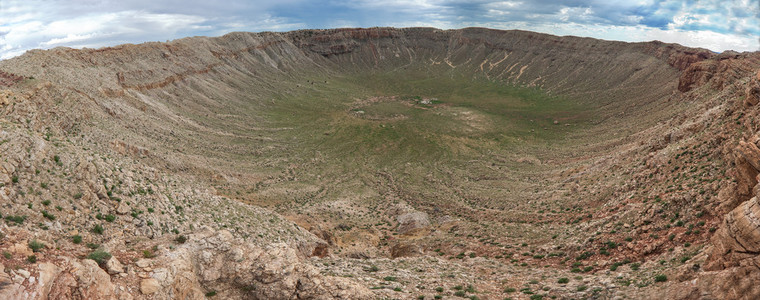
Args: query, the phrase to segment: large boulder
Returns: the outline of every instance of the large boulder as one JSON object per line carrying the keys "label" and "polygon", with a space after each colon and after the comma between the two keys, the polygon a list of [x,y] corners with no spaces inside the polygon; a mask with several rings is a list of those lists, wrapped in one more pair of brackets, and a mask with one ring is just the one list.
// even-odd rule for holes
{"label": "large boulder", "polygon": [[[711,250],[707,250],[708,256],[705,261],[704,272],[694,281],[690,283],[686,282],[678,285],[673,291],[684,289],[694,291],[683,295],[708,295],[712,298],[719,299],[760,299],[760,287],[756,284],[760,279],[760,204],[757,193],[760,189],[758,185],[758,171],[760,171],[760,149],[757,145],[760,139],[756,136],[747,141],[741,141],[735,150],[737,154],[737,166],[736,173],[737,181],[736,206],[724,217],[724,221],[712,238],[711,243]],[[743,200],[748,196],[752,197],[748,200]]]}
{"label": "large boulder", "polygon": [[117,258],[112,256],[106,263],[105,266],[108,273],[112,275],[113,275],[125,272],[124,271],[123,265],[121,264]]}
{"label": "large boulder", "polygon": [[256,299],[369,299],[373,297],[368,289],[348,279],[323,276],[312,266],[302,263],[297,250],[283,243],[269,245],[263,248],[252,244],[242,243],[226,231],[204,231],[190,236],[188,241],[177,249],[155,259],[154,270],[151,277],[160,288],[151,296],[157,299],[203,299],[206,290],[215,290],[220,297],[231,299],[251,298]]}
{"label": "large boulder", "polygon": [[431,224],[427,213],[421,212],[410,212],[397,216],[398,227],[397,231],[401,234],[409,233],[414,230],[429,227]]}
{"label": "large boulder", "polygon": [[70,262],[74,270],[73,274],[76,279],[76,291],[74,294],[82,295],[83,299],[111,299],[115,298],[115,291],[110,276],[93,260],[85,259],[83,260],[72,260]]}
{"label": "large boulder", "polygon": [[749,81],[748,86],[746,90],[746,95],[744,101],[745,106],[749,107],[756,105],[760,102],[760,72],[758,72],[756,77]]}
{"label": "large boulder", "polygon": [[722,225],[713,237],[713,242],[714,248],[710,258],[709,263],[706,267],[707,270],[720,270],[725,268],[738,266],[745,260],[750,260],[760,262],[760,231],[760,205],[756,196],[751,199],[741,204],[726,216]]}
{"label": "large boulder", "polygon": [[153,278],[145,278],[147,279],[142,279],[140,282],[140,289],[141,293],[146,295],[150,295],[158,291],[160,287],[158,280]]}
{"label": "large boulder", "polygon": [[421,245],[413,240],[399,240],[392,244],[390,251],[391,251],[391,258],[410,257],[414,257],[423,255],[424,253]]}

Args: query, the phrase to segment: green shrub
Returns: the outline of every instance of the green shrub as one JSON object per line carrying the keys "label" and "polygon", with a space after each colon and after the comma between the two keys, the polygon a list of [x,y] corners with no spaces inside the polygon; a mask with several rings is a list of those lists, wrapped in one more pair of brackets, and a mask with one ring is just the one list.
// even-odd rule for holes
{"label": "green shrub", "polygon": [[584,252],[580,255],[576,257],[576,260],[583,260],[588,258],[592,256],[593,256],[594,252],[586,251],[588,252]]}
{"label": "green shrub", "polygon": [[18,224],[22,224],[25,221],[26,217],[27,216],[7,216],[5,217],[6,221],[11,222]]}
{"label": "green shrub", "polygon": [[515,288],[507,287],[509,288],[505,288],[504,292],[508,293],[512,293],[516,292],[516,289]]}
{"label": "green shrub", "polygon": [[181,235],[176,238],[175,239],[176,242],[182,244],[186,242],[187,241],[187,237],[183,235]]}
{"label": "green shrub", "polygon": [[585,291],[587,288],[587,286],[583,285],[582,286],[578,286],[576,290],[579,291]]}
{"label": "green shrub", "polygon": [[100,244],[90,243],[89,242],[86,246],[91,249],[96,249],[100,247]]}
{"label": "green shrub", "polygon": [[104,233],[104,229],[100,224],[96,224],[92,229],[92,232],[98,234],[102,234]]}
{"label": "green shrub", "polygon": [[563,284],[568,283],[569,281],[569,279],[564,277],[563,278],[559,278],[558,281],[558,283]]}
{"label": "green shrub", "polygon": [[49,206],[51,203],[51,201],[49,200],[46,200],[42,201],[42,204],[45,206]]}
{"label": "green shrub", "polygon": [[19,180],[18,176],[15,175],[11,177],[12,184],[13,183],[18,183],[19,181]]}
{"label": "green shrub", "polygon": [[50,220],[51,220],[51,221],[56,219],[56,217],[45,210],[44,210],[41,212],[44,217]]}
{"label": "green shrub", "polygon": [[96,250],[88,255],[87,258],[96,261],[99,265],[103,265],[106,261],[112,257],[113,256],[109,253],[105,251],[101,250]]}
{"label": "green shrub", "polygon": [[383,278],[383,280],[388,281],[395,281],[398,279],[395,277],[391,276],[387,276]]}
{"label": "green shrub", "polygon": [[613,263],[612,266],[611,264],[609,270],[612,271],[616,271],[620,264],[616,262],[617,263]]}
{"label": "green shrub", "polygon": [[35,263],[37,259],[35,255],[32,255],[27,257],[27,261],[30,263]]}
{"label": "green shrub", "polygon": [[33,241],[29,241],[28,244],[29,248],[33,250],[33,252],[37,252],[43,248],[44,248],[44,244],[36,240],[31,240]]}
{"label": "green shrub", "polygon": [[3,254],[4,258],[9,259],[13,258],[12,257],[12,254],[11,253],[7,251],[3,251]]}
{"label": "green shrub", "polygon": [[662,274],[658,275],[656,275],[655,278],[655,282],[663,282],[667,281],[667,276]]}
{"label": "green shrub", "polygon": [[108,222],[114,222],[114,221],[116,217],[113,215],[110,214],[105,216],[105,220]]}
{"label": "green shrub", "polygon": [[82,237],[79,235],[76,235],[72,236],[72,242],[75,244],[80,244],[82,241]]}
{"label": "green shrub", "polygon": [[632,263],[631,265],[631,269],[634,270],[639,270],[640,266],[640,264],[638,263]]}
{"label": "green shrub", "polygon": [[208,292],[204,295],[207,297],[211,297],[216,295],[218,293],[215,291],[212,291]]}

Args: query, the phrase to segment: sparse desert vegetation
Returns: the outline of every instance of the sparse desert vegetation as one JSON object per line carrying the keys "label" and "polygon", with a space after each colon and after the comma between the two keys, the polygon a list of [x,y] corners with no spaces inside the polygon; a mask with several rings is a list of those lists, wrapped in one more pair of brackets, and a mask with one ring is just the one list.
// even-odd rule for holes
{"label": "sparse desert vegetation", "polygon": [[[373,28],[299,31],[279,33],[241,33],[99,49],[33,51],[0,63],[1,74],[16,74],[0,86],[0,231],[2,295],[37,286],[27,278],[51,278],[63,286],[64,278],[102,278],[91,288],[71,284],[83,297],[172,298],[174,290],[203,299],[316,297],[426,299],[464,298],[475,299],[653,298],[695,294],[721,298],[730,289],[714,278],[752,280],[755,269],[737,269],[747,252],[731,240],[754,241],[745,231],[726,230],[754,223],[755,197],[760,151],[756,129],[760,58],[757,53],[717,53],[657,42],[629,43],[475,28],[459,30]],[[748,286],[746,295],[760,295]]]}

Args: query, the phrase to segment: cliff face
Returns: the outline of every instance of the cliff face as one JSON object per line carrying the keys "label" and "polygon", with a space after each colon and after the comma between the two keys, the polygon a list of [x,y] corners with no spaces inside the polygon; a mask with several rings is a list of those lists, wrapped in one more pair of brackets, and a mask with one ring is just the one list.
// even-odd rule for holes
{"label": "cliff face", "polygon": [[[756,117],[760,94],[760,54],[717,53],[658,42],[628,43],[479,28],[441,30],[430,28],[370,28],[360,29],[304,30],[282,33],[232,33],[218,38],[194,37],[168,42],[77,50],[62,48],[32,52],[0,63],[0,197],[2,218],[0,248],[10,254],[0,259],[0,294],[8,298],[202,298],[212,294],[227,298],[296,299],[449,296],[457,294],[438,278],[453,278],[469,292],[508,297],[510,287],[541,285],[544,296],[595,297],[666,295],[670,297],[754,298],[759,249],[757,196],[760,167]],[[422,158],[376,165],[361,152],[383,151],[420,136],[424,141],[402,158],[445,144],[451,150],[427,166]],[[524,98],[514,106],[523,116],[501,106],[516,93],[529,96],[541,92],[536,112]],[[97,248],[114,256],[99,263],[87,258]],[[565,284],[550,276],[573,277],[583,270],[585,279]],[[404,135],[405,121],[434,120],[434,124],[410,123],[411,135]],[[668,273],[668,283],[653,282],[653,274]],[[429,96],[439,90],[452,91],[450,99]],[[406,94],[387,94],[410,81]],[[500,122],[506,115],[523,125]],[[374,145],[385,133],[394,138]],[[45,245],[34,253],[32,240]],[[341,140],[347,133],[360,132],[350,140]],[[333,149],[372,146],[343,152]]]}
{"label": "cliff face", "polygon": [[728,52],[718,55],[713,59],[689,65],[684,71],[679,80],[679,85],[678,89],[683,92],[687,92],[696,87],[702,86],[709,83],[711,88],[716,89],[722,89],[727,85],[733,84],[745,77],[754,70],[759,63],[757,55],[747,53],[741,54]]}
{"label": "cliff face", "polygon": [[656,42],[633,44],[572,37],[560,37],[521,31],[504,31],[476,28],[449,31],[427,28],[394,29],[388,28],[367,29],[306,30],[287,33],[233,33],[217,38],[187,38],[168,43],[151,43],[119,46],[93,50],[56,49],[48,51],[33,51],[22,57],[4,62],[4,68],[39,78],[47,76],[58,77],[69,84],[88,88],[95,83],[104,91],[118,92],[127,89],[146,90],[160,88],[185,78],[210,72],[234,71],[256,76],[255,70],[296,73],[317,68],[343,72],[360,72],[370,69],[384,70],[416,64],[457,68],[472,75],[515,84],[537,86],[560,93],[604,92],[612,88],[621,88],[660,83],[658,89],[670,89],[676,75],[693,64],[713,56],[709,51],[688,48]]}
{"label": "cliff face", "polygon": [[471,28],[453,31],[420,28],[394,30],[384,29],[343,29],[323,31],[301,31],[290,33],[294,43],[312,57],[317,54],[334,63],[336,67],[349,70],[360,68],[384,68],[408,65],[417,62],[426,62],[432,65],[441,65],[459,69],[474,75],[504,82],[541,87],[559,93],[572,93],[597,92],[602,94],[610,88],[624,88],[659,82],[658,88],[667,89],[677,71],[685,69],[692,63],[708,58],[712,55],[706,50],[687,49],[683,47],[653,42],[637,44],[604,41],[587,38],[561,37],[522,31],[501,31],[479,28]]}

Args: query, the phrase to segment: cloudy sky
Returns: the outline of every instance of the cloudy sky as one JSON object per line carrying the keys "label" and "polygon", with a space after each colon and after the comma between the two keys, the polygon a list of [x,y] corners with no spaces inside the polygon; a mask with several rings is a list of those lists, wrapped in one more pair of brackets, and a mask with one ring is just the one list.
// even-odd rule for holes
{"label": "cloudy sky", "polygon": [[194,0],[0,0],[0,59],[10,58],[32,48],[81,47],[94,48],[125,43],[138,43],[148,41],[163,41],[189,36],[217,36],[233,31],[285,31],[297,29],[314,28],[393,26],[397,27],[422,26],[446,29],[476,26],[503,29],[521,29],[561,35],[586,36],[611,40],[640,41],[658,40],[705,48],[718,52],[727,50],[760,51],[760,0],[565,0],[523,0],[509,1],[487,0],[332,0],[317,1],[297,0],[228,0],[224,1]]}

